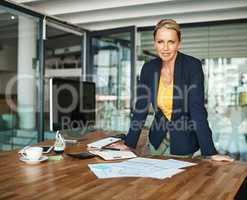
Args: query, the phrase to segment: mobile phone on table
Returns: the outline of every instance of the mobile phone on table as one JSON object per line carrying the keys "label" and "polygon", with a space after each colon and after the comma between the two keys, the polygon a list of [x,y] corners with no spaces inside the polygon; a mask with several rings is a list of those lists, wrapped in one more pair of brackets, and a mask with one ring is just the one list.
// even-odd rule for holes
{"label": "mobile phone on table", "polygon": [[43,153],[49,153],[53,148],[53,146],[42,146],[43,150]]}

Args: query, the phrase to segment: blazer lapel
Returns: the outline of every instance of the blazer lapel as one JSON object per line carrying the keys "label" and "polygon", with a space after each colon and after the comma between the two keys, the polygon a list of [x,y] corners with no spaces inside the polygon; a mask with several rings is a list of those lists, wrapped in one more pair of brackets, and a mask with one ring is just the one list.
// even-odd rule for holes
{"label": "blazer lapel", "polygon": [[157,101],[158,90],[160,78],[161,69],[162,65],[162,62],[160,58],[158,58],[157,61],[157,65],[154,66],[154,72],[153,91],[154,91],[153,96],[153,108],[155,112],[158,112],[158,108]]}
{"label": "blazer lapel", "polygon": [[182,67],[181,56],[180,52],[178,52],[177,57],[175,62],[174,71],[173,89],[173,105],[171,121],[172,119],[173,121],[176,114],[176,113],[180,112],[181,107],[180,106],[180,102],[183,96],[182,91],[183,91],[182,84]]}

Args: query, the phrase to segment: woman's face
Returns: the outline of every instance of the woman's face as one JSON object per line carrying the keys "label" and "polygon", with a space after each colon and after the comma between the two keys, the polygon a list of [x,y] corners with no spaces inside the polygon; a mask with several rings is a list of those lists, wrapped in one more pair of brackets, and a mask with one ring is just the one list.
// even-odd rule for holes
{"label": "woman's face", "polygon": [[162,60],[164,62],[170,62],[175,60],[177,53],[177,52],[181,47],[181,42],[180,42],[176,31],[172,29],[162,28],[157,30],[154,43],[154,46],[156,50],[158,55]]}

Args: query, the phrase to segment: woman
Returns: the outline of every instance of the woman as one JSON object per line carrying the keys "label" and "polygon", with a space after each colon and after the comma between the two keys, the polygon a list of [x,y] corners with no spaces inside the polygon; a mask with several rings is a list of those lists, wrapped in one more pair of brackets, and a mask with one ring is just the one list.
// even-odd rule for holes
{"label": "woman", "polygon": [[152,154],[156,154],[165,155],[169,154],[181,156],[192,156],[199,148],[203,156],[210,156],[212,160],[225,161],[233,161],[229,156],[222,155],[218,155],[212,139],[212,134],[207,119],[207,113],[204,104],[204,79],[201,62],[196,58],[183,54],[178,51],[181,47],[181,34],[179,25],[174,20],[166,19],[160,21],[156,26],[154,32],[154,45],[159,57],[144,64],[141,72],[140,79],[137,90],[137,101],[131,122],[131,126],[125,140],[125,144],[115,144],[114,147],[122,149],[128,149],[135,148],[148,113],[148,108],[151,103],[155,113],[155,117],[149,132],[150,150]]}

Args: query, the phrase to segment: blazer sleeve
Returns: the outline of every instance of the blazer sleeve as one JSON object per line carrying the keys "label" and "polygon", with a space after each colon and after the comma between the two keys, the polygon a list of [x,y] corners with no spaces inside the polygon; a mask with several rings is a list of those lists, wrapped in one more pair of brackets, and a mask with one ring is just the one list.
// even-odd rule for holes
{"label": "blazer sleeve", "polygon": [[130,127],[127,135],[125,139],[125,144],[131,148],[135,148],[139,139],[140,134],[145,122],[148,112],[148,107],[150,103],[151,93],[150,88],[148,83],[150,78],[150,76],[148,70],[148,65],[144,64],[141,71],[140,80],[137,85],[137,97],[135,105],[134,110],[130,123]]}
{"label": "blazer sleeve", "polygon": [[194,66],[192,71],[191,69],[191,82],[189,90],[189,109],[191,118],[195,123],[196,127],[196,131],[198,140],[202,155],[208,156],[217,154],[217,152],[213,142],[211,129],[210,129],[207,118],[207,113],[206,109],[204,105],[204,76],[201,63],[199,60],[196,60],[195,65],[193,62]]}

